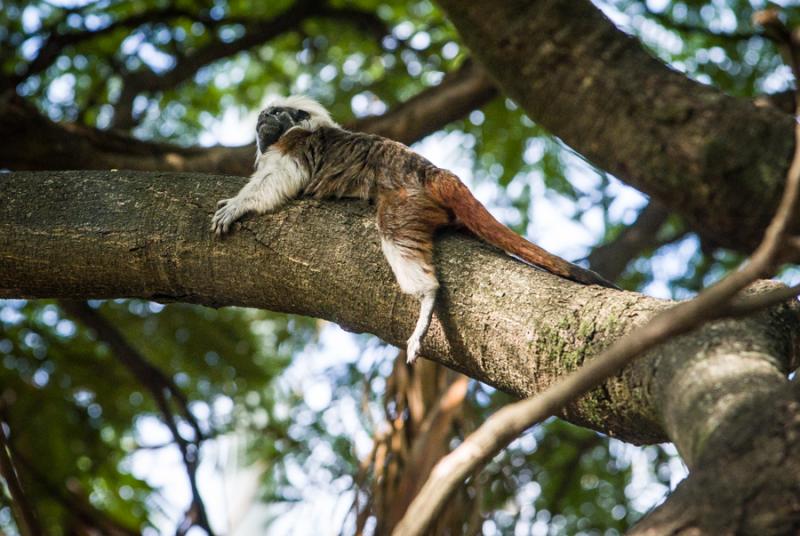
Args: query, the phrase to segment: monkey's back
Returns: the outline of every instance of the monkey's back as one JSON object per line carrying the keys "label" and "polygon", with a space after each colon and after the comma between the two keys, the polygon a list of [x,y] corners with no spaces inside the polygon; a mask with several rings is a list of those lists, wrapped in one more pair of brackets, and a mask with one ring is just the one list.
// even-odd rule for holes
{"label": "monkey's back", "polygon": [[293,153],[299,155],[301,164],[308,169],[310,180],[303,193],[317,198],[336,197],[355,197],[372,200],[382,191],[404,188],[421,188],[440,171],[436,166],[401,143],[375,135],[352,132],[337,128],[323,127],[306,134]]}

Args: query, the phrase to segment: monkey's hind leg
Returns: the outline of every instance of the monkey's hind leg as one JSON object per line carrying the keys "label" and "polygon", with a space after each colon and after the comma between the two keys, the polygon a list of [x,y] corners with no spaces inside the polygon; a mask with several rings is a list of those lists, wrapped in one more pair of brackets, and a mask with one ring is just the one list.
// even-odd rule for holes
{"label": "monkey's hind leg", "polygon": [[405,293],[417,297],[420,301],[419,314],[414,331],[407,342],[407,364],[413,364],[419,355],[420,344],[429,327],[432,317],[436,294],[439,284],[434,272],[433,264],[426,261],[417,249],[417,245],[402,245],[384,237],[382,241],[382,250],[394,273],[401,290]]}
{"label": "monkey's hind leg", "polygon": [[428,329],[431,321],[437,290],[439,286],[433,263],[433,234],[435,229],[448,221],[448,214],[422,192],[415,192],[402,189],[385,192],[378,197],[378,224],[381,234],[382,250],[402,291],[418,298],[420,302],[419,316],[414,330],[407,342],[407,361],[410,365],[415,362],[419,354],[421,341]]}

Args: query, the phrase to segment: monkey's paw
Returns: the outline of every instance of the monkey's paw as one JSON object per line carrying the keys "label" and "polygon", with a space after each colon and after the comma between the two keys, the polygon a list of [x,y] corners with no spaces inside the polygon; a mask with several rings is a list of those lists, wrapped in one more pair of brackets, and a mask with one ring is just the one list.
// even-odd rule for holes
{"label": "monkey's paw", "polygon": [[235,198],[221,200],[217,204],[217,210],[212,219],[211,226],[211,230],[219,236],[226,234],[231,230],[231,227],[245,212]]}
{"label": "monkey's paw", "polygon": [[420,342],[420,338],[411,336],[407,343],[407,359],[406,361],[408,365],[413,365],[419,356]]}

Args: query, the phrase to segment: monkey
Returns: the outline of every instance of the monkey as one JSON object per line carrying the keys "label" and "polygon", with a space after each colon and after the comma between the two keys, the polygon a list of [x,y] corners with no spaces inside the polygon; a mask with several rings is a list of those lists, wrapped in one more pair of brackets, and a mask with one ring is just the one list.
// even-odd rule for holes
{"label": "monkey", "polygon": [[482,240],[527,263],[574,282],[618,288],[596,273],[568,262],[531,243],[495,219],[454,173],[436,166],[403,144],[377,135],[347,131],[339,126],[321,104],[306,96],[297,95],[276,99],[258,115],[256,130],[256,155],[255,170],[249,181],[234,197],[219,201],[210,228],[219,236],[227,234],[237,220],[247,213],[263,213],[276,210],[293,198],[305,196],[319,199],[353,197],[373,201],[377,208],[377,224],[383,254],[391,268],[402,292],[416,297],[420,304],[418,320],[407,342],[407,362],[413,365],[419,354],[421,341],[429,328],[439,283],[433,265],[434,233],[438,228],[450,225],[464,226]]}

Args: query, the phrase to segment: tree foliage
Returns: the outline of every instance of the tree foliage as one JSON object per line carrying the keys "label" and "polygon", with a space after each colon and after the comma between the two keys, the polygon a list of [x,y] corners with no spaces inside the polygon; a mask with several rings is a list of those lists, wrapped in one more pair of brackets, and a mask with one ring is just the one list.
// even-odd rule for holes
{"label": "tree foliage", "polygon": [[[160,425],[165,444],[152,444],[145,431],[173,419],[185,441],[202,443],[201,460],[231,437],[243,438],[246,463],[261,467],[261,497],[275,523],[300,523],[304,504],[314,500],[328,506],[341,494],[351,506],[348,514],[335,513],[344,533],[374,529],[392,517],[387,505],[404,492],[404,472],[421,460],[413,445],[429,439],[423,426],[455,379],[453,374],[431,367],[427,384],[414,374],[401,382],[394,351],[368,338],[357,338],[358,357],[323,339],[335,331],[312,320],[254,310],[207,308],[133,300],[91,301],[87,304],[130,345],[135,354],[174,383],[177,390],[166,395],[172,414],[166,414],[150,388],[111,349],[101,334],[74,317],[63,303],[19,300],[0,303],[0,418],[6,427],[18,473],[48,534],[68,534],[97,529],[124,534],[179,525],[188,505],[171,505],[132,463],[140,451],[177,451],[174,437]],[[393,110],[468,62],[469,51],[439,7],[429,1],[317,0],[246,1],[235,0],[23,2],[0,0],[0,92],[23,99],[52,121],[130,134],[142,140],[192,146],[252,141],[249,126],[267,94],[307,93],[319,99],[342,124]],[[540,211],[557,211],[558,225],[575,231],[578,244],[544,244],[593,263],[592,249],[603,244],[623,259],[618,280],[625,288],[681,298],[689,296],[736,266],[742,255],[717,247],[678,215],[661,211],[643,240],[621,250],[626,229],[642,220],[647,199],[581,158],[502,95],[447,126],[421,148],[456,140],[454,154],[442,157],[464,168],[472,185],[507,223],[537,241],[547,240]],[[469,482],[440,527],[453,533],[617,534],[624,531],[664,494],[677,462],[672,449],[652,445],[641,450],[559,421],[552,421],[522,437]],[[771,40],[750,21],[757,3],[742,0],[661,2],[613,0],[595,3],[664,62],[693,78],[731,94],[779,105],[792,80]],[[510,397],[473,381],[437,441],[440,448],[455,444]],[[0,530],[14,534],[15,525],[8,505],[0,507]],[[181,414],[178,391],[186,398],[191,415]],[[789,24],[800,21],[800,12],[786,10]],[[191,430],[194,418],[202,435]]]}

